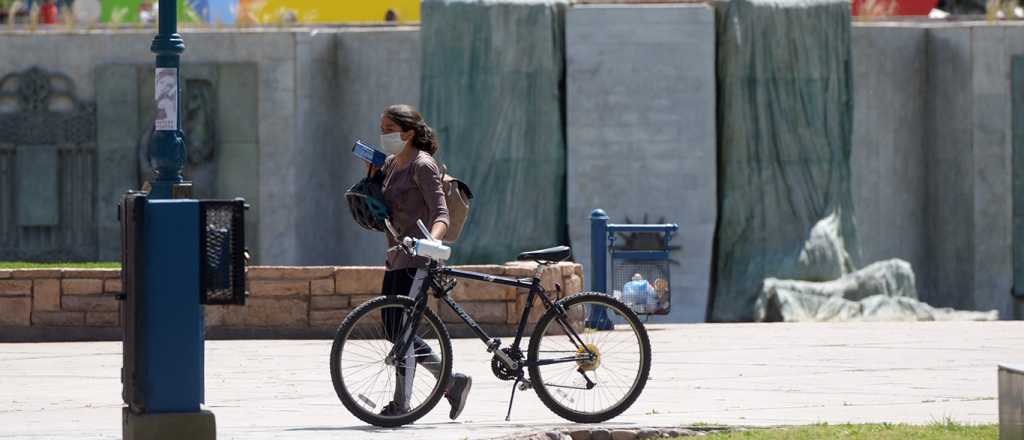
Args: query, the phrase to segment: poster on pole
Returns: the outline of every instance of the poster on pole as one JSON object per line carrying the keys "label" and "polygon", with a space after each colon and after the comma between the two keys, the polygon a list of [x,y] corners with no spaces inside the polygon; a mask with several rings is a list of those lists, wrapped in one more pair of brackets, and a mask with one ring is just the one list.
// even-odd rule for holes
{"label": "poster on pole", "polygon": [[156,105],[155,130],[168,130],[172,131],[178,129],[178,120],[177,115],[178,105],[177,68],[155,68],[155,99]]}

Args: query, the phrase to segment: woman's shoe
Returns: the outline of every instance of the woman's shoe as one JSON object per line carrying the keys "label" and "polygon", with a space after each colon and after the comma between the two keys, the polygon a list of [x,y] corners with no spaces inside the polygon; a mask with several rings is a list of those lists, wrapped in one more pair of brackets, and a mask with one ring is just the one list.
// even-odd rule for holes
{"label": "woman's shoe", "polygon": [[472,383],[472,377],[457,373],[452,376],[450,385],[445,395],[451,405],[451,409],[449,415],[450,419],[455,420],[461,413],[465,406]]}
{"label": "woman's shoe", "polygon": [[410,410],[408,406],[400,405],[393,401],[384,407],[380,413],[380,415],[385,416],[400,416],[409,412]]}

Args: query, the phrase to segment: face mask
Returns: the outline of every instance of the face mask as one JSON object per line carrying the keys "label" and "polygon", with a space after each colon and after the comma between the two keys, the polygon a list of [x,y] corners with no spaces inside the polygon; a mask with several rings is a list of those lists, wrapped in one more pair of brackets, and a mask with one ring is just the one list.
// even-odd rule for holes
{"label": "face mask", "polygon": [[380,146],[387,154],[397,154],[403,150],[405,146],[405,141],[401,140],[401,132],[393,132],[395,133],[383,134],[380,137]]}

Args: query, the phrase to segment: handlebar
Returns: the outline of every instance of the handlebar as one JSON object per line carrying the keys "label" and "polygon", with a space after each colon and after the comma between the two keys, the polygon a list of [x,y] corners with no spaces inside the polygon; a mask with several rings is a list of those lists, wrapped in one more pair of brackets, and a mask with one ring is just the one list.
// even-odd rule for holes
{"label": "handlebar", "polygon": [[433,239],[431,234],[421,220],[417,220],[417,225],[423,235],[428,238],[419,239],[411,237],[400,238],[389,219],[385,219],[385,224],[392,235],[406,253],[412,256],[422,256],[437,261],[445,261],[449,259],[451,255],[451,248],[443,244],[442,240]]}

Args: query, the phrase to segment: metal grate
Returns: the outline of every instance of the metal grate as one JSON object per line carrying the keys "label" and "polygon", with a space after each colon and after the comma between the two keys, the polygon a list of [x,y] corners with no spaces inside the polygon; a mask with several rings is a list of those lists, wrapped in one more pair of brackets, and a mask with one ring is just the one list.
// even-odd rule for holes
{"label": "metal grate", "polygon": [[[670,265],[669,260],[636,260],[616,258],[612,257],[612,288],[614,296],[622,301],[637,314],[648,314],[663,315],[669,313],[671,304]],[[641,281],[633,282],[634,275],[640,275]]]}
{"label": "metal grate", "polygon": [[203,200],[202,205],[203,224],[201,253],[201,303],[206,304],[244,304],[245,300],[244,222],[244,200],[226,201]]}

